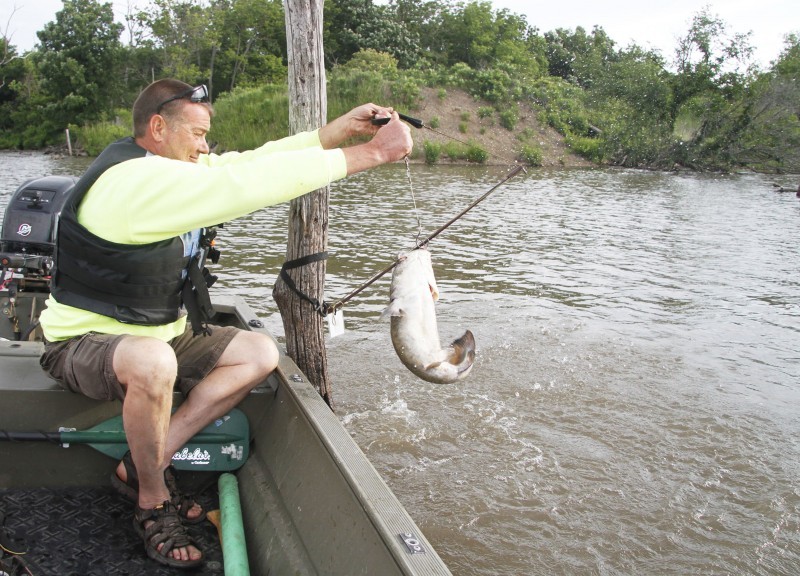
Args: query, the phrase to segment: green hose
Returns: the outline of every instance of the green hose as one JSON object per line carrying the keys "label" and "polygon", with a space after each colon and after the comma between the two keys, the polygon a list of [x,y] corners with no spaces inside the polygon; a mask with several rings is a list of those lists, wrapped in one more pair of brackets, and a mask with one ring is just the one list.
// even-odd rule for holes
{"label": "green hose", "polygon": [[236,476],[230,473],[223,473],[218,481],[221,521],[221,536],[225,576],[249,576],[250,572],[239,496],[238,483]]}

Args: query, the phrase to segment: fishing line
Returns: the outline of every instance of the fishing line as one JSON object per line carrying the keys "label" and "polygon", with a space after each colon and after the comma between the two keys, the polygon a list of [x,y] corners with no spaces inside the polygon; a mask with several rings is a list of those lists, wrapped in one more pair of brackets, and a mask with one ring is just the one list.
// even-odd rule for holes
{"label": "fishing line", "polygon": [[412,200],[414,208],[414,212],[417,220],[418,228],[417,235],[415,239],[417,246],[419,246],[419,238],[422,233],[422,224],[414,192],[411,174],[409,159],[407,155],[404,160],[405,160],[406,170],[406,174],[408,182]]}
{"label": "fishing line", "polygon": [[[485,199],[493,192],[512,178],[521,172],[527,173],[523,165],[517,165],[499,182],[470,204],[460,212],[430,234],[420,242],[411,251],[422,248]],[[323,303],[319,310],[321,316],[326,316],[330,313],[334,313],[350,300],[356,296],[395,267],[399,263],[403,255],[395,260],[383,269],[377,272],[371,277],[350,293],[333,304]]]}
{"label": "fishing line", "polygon": [[[390,271],[399,263],[403,256],[396,259],[383,269],[377,272],[370,278],[344,297],[332,304],[311,298],[298,290],[285,271],[288,266],[295,267],[304,265],[309,262],[308,258],[321,259],[327,258],[327,253],[321,253],[283,264],[281,271],[281,276],[290,288],[302,298],[308,301],[322,317],[337,313],[342,306]],[[466,214],[498,188],[520,172],[527,173],[523,165],[515,161],[510,164],[514,166],[505,177],[455,216],[421,241],[418,239],[422,233],[422,224],[414,193],[409,160],[406,155],[406,175],[408,180],[418,226],[416,245],[412,250],[421,249],[442,232]],[[429,127],[421,120],[398,113],[400,119],[419,129],[426,128],[447,138],[469,145],[459,139]],[[379,118],[373,117],[370,122],[374,125],[381,126],[387,124],[392,118]]]}

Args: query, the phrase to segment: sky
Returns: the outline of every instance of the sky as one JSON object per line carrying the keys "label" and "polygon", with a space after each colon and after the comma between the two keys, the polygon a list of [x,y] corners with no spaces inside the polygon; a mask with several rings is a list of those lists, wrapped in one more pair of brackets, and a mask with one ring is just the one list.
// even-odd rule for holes
{"label": "sky", "polygon": [[[726,24],[729,34],[753,32],[749,42],[755,49],[755,61],[764,69],[777,58],[783,49],[785,35],[792,32],[800,34],[800,0],[673,0],[666,2],[647,2],[643,0],[565,0],[561,2],[550,0],[491,0],[494,7],[525,16],[528,23],[543,33],[558,28],[574,29],[580,25],[589,32],[596,26],[601,26],[620,49],[634,43],[642,47],[659,50],[668,62],[672,60],[678,39],[685,36],[690,27],[693,16],[707,6],[711,14],[720,18]],[[0,0],[0,34],[5,33],[20,53],[30,49],[39,41],[35,34],[48,22],[53,21],[62,4],[61,0]],[[128,5],[142,0],[112,0],[118,22],[123,22],[122,17]]]}

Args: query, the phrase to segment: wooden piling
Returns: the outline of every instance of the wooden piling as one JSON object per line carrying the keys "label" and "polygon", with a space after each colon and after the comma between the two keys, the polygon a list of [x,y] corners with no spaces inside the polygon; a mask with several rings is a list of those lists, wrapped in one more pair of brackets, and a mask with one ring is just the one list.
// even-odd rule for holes
{"label": "wooden piling", "polygon": [[[290,131],[294,133],[316,129],[325,124],[327,113],[326,82],[322,38],[323,0],[287,0],[284,4],[287,41],[290,110],[289,115]],[[287,353],[308,377],[328,404],[333,407],[332,393],[329,380],[324,333],[324,318],[287,287],[285,282],[277,281],[273,295],[281,314],[284,328]],[[329,186],[290,201],[286,262],[326,251],[328,242],[329,202]],[[323,298],[326,263],[324,259],[289,271],[290,276],[301,292],[321,302]]]}

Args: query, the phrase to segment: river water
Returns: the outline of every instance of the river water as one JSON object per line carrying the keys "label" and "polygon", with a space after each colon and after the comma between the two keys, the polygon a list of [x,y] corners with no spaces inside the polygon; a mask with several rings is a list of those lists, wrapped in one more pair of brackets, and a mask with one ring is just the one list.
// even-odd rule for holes
{"label": "river water", "polygon": [[[474,370],[463,383],[437,386],[417,379],[396,359],[386,324],[377,319],[388,298],[388,275],[345,306],[345,334],[329,340],[329,361],[338,416],[456,575],[659,574],[799,574],[800,558],[800,198],[773,192],[772,181],[795,187],[789,176],[675,174],[606,170],[533,170],[508,182],[430,245],[441,296],[436,310],[443,342],[472,329],[479,347]],[[341,298],[414,244],[420,218],[424,237],[498,182],[504,173],[498,168],[411,165],[411,185],[401,164],[353,177],[332,186],[327,301]],[[242,295],[277,335],[283,329],[270,293],[285,253],[286,206],[261,211],[226,226],[220,236],[222,289]],[[53,173],[79,174],[86,161],[52,159],[38,154],[0,153],[0,205],[24,178]]]}

